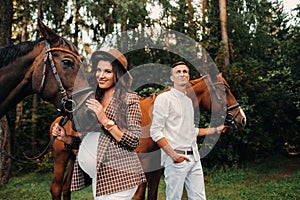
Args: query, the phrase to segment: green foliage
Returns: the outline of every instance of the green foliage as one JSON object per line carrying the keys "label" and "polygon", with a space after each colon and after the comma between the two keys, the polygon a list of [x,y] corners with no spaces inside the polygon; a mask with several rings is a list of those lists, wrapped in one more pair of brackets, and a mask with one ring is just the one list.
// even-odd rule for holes
{"label": "green foliage", "polygon": [[[150,0],[134,1],[109,0],[99,1],[68,1],[61,1],[57,3],[53,1],[30,2],[16,0],[13,30],[16,36],[14,40],[19,42],[21,34],[22,17],[25,16],[29,24],[36,24],[38,6],[42,5],[44,20],[61,35],[68,36],[73,41],[84,44],[87,50],[92,45],[103,42],[103,38],[110,33],[118,33],[135,28],[160,26],[165,29],[170,29],[183,33],[197,41],[207,50],[228,82],[233,93],[247,115],[247,126],[245,130],[239,132],[231,131],[221,136],[216,146],[208,157],[204,159],[204,164],[211,167],[220,164],[226,166],[234,166],[244,161],[259,161],[274,154],[285,153],[287,147],[293,147],[293,151],[300,153],[300,122],[300,72],[299,67],[300,59],[299,55],[300,49],[300,5],[295,9],[296,15],[291,16],[284,12],[281,1],[253,0],[243,0],[227,1],[228,22],[227,29],[229,40],[230,64],[227,68],[222,67],[223,52],[221,44],[221,36],[218,0],[207,0],[207,11],[205,19],[201,19],[201,8],[192,1],[192,8],[188,1],[166,1],[162,0],[154,1]],[[15,146],[17,146],[34,156],[44,148],[49,140],[49,127],[56,114],[54,107],[41,101],[39,107],[37,148],[36,152],[31,152],[31,102],[30,98],[25,100],[20,135],[17,135],[13,144],[15,148],[14,154],[19,155]],[[180,59],[180,56],[163,50],[147,48],[126,53],[131,70],[148,63],[167,65]],[[157,73],[147,73],[147,77],[134,74],[134,89],[142,96],[147,96],[162,89],[171,83],[164,77],[155,77]],[[148,17],[147,4],[159,4],[162,11],[160,19],[152,19]],[[201,112],[200,126],[206,126],[210,118]],[[81,35],[85,30],[93,42],[83,41]],[[21,166],[16,164],[17,171],[28,171],[30,167]],[[191,78],[195,78],[199,75],[193,69]],[[190,49],[188,45],[181,50],[186,52]],[[34,38],[35,34],[31,32],[28,38]],[[144,80],[149,84],[144,86],[140,85]],[[165,42],[164,38],[158,38],[158,42]],[[159,75],[169,73],[163,70]],[[128,45],[125,41],[122,45]],[[155,79],[160,81],[150,81]]]}
{"label": "green foliage", "polygon": [[135,91],[137,92],[139,96],[144,97],[146,97],[154,93],[158,93],[164,89],[165,88],[159,85],[153,84],[148,84],[146,85],[144,86],[146,87],[139,88]]}
{"label": "green foliage", "polygon": [[[223,73],[239,103],[240,103],[247,116],[247,126],[245,130],[239,133],[233,133],[222,135],[213,151],[213,154],[209,162],[211,166],[213,162],[233,165],[237,159],[238,161],[247,160],[260,160],[273,154],[284,152],[284,143],[286,142],[294,147],[297,142],[299,145],[299,123],[296,122],[299,117],[299,72],[298,67],[295,61],[300,56],[296,56],[296,52],[299,53],[299,48],[295,39],[299,36],[298,26],[288,25],[289,19],[286,13],[283,12],[282,4],[280,2],[254,1],[228,1],[228,32],[230,43],[230,51],[231,65],[227,68],[219,68]],[[204,26],[209,28],[209,32],[204,33],[202,42],[220,67],[222,63],[221,58],[222,53],[219,48],[220,35],[218,5],[217,1],[208,1],[208,16]],[[219,161],[214,159],[215,156]],[[300,21],[296,19],[295,22]]]}
{"label": "green foliage", "polygon": [[[50,135],[49,131],[51,123],[55,118],[57,114],[55,107],[51,104],[42,100],[39,100],[38,112],[37,129],[37,133],[39,134],[32,138],[32,121],[31,117],[32,101],[32,96],[26,97],[23,102],[23,108],[24,112],[22,116],[21,121],[20,129],[17,136],[16,134],[13,139],[13,147],[12,155],[19,160],[23,161],[27,161],[21,152],[25,152],[28,157],[34,157],[40,154],[46,147],[50,141]],[[51,169],[53,165],[53,162],[51,156],[40,164],[35,165],[33,160],[32,164],[25,165],[22,163],[15,162],[13,166],[13,172],[17,173],[37,170],[38,171],[47,171]],[[11,118],[12,120],[14,116],[12,114]]]}

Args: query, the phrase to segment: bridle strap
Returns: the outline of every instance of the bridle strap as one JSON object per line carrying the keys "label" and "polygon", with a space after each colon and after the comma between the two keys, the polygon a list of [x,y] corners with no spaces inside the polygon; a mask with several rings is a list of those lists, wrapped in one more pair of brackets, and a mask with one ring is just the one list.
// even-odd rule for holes
{"label": "bridle strap", "polygon": [[[234,123],[236,118],[240,112],[240,106],[238,103],[227,107],[226,109],[227,111],[225,121],[228,123],[235,125],[235,123]],[[228,85],[222,82],[213,83],[210,77],[208,75],[207,78],[212,90],[214,93],[216,97],[218,102],[222,105],[224,105],[221,98],[217,92],[216,91],[215,85],[222,84],[226,87],[230,88],[229,87]],[[229,112],[237,108],[238,108],[239,108],[237,112],[233,113],[235,114],[233,115],[230,113]],[[227,117],[230,116],[230,118]]]}
{"label": "bridle strap", "polygon": [[208,81],[212,90],[214,91],[212,92],[216,95],[217,101],[221,104],[222,104],[222,100],[218,93],[216,91],[215,85],[213,83],[210,77],[211,76],[207,76]]}
{"label": "bridle strap", "polygon": [[[70,113],[74,112],[74,111],[77,107],[77,106],[76,102],[69,97],[65,89],[59,76],[53,60],[52,53],[50,52],[55,51],[62,51],[68,53],[72,55],[80,62],[80,56],[71,51],[67,49],[56,47],[52,48],[51,49],[50,44],[46,39],[46,55],[44,59],[44,65],[43,67],[42,78],[39,93],[41,93],[44,87],[46,76],[47,61],[48,63],[49,61],[50,68],[56,80],[60,93],[62,94],[61,105],[65,112]],[[62,111],[59,107],[58,110],[59,112],[63,112]],[[82,89],[82,91],[86,91],[87,89],[85,88],[86,89]],[[72,95],[79,92],[78,90],[78,92],[74,92]],[[89,91],[91,89],[89,88],[88,88]]]}
{"label": "bridle strap", "polygon": [[53,51],[60,51],[68,53],[72,55],[76,58],[79,63],[81,60],[80,56],[71,51],[67,49],[58,47],[53,47],[55,48],[50,48],[46,50],[46,53]]}
{"label": "bridle strap", "polygon": [[39,90],[39,93],[41,93],[44,87],[44,85],[46,77],[46,66],[48,65],[46,65],[48,57],[49,56],[46,56],[43,61],[44,65],[43,66],[42,78]]}
{"label": "bridle strap", "polygon": [[81,94],[81,93],[85,93],[86,91],[90,91],[94,89],[90,86],[88,86],[86,87],[81,89],[73,92],[69,95],[72,97],[74,97]]}
{"label": "bridle strap", "polygon": [[[81,62],[81,60],[80,56],[70,50],[64,48],[56,47],[51,48],[49,43],[46,39],[46,52],[47,56],[44,59],[44,64],[43,68],[41,84],[40,85],[39,92],[40,94],[43,89],[46,77],[46,72],[47,62],[48,60],[51,66],[52,71],[55,76],[59,76],[54,74],[54,71],[57,71],[53,62],[51,51],[60,51],[68,53],[74,56],[78,62]],[[58,81],[58,85],[60,88],[59,84],[61,84],[62,86],[60,79],[56,77],[57,83]],[[62,93],[61,87],[60,90]]]}
{"label": "bridle strap", "polygon": [[57,70],[54,63],[50,47],[50,43],[46,40],[46,54],[47,54],[46,58],[47,58],[49,62],[51,67],[50,67],[55,78],[57,82],[60,92],[61,93],[63,97],[62,100],[66,101],[68,98],[65,88],[64,88],[60,78],[58,74]]}
{"label": "bridle strap", "polygon": [[85,95],[85,98],[77,105],[76,105],[75,109],[72,110],[74,110],[79,109],[84,103],[87,98],[93,94],[94,94],[94,91],[92,87],[91,86],[87,86],[89,87],[86,87],[80,90],[76,91],[70,94],[72,95],[69,95],[73,98],[74,97],[82,94],[83,93],[89,92]]}
{"label": "bridle strap", "polygon": [[[235,126],[236,126],[235,124],[235,120],[238,115],[239,114],[241,109],[239,104],[237,102],[237,104],[230,106],[227,108],[227,116],[231,116],[230,117],[226,117],[225,119],[226,123],[231,124]],[[238,108],[239,108],[238,111],[236,111],[234,115],[228,113],[230,112],[230,111],[235,109]]]}
{"label": "bridle strap", "polygon": [[237,104],[227,107],[228,112],[229,111],[233,110],[238,107],[240,107],[240,106],[237,102]]}

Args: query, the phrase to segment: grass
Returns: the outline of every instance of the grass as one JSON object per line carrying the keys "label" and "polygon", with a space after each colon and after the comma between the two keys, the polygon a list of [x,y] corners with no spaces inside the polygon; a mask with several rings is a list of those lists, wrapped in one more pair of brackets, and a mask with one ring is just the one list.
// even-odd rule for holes
{"label": "grass", "polygon": [[272,159],[260,164],[251,164],[238,169],[230,169],[225,172],[219,171],[210,171],[207,176],[206,189],[208,199],[230,199],[245,200],[249,199],[264,200],[293,200],[300,199],[300,187],[299,183],[300,177],[300,158],[295,158],[291,159],[283,158],[280,159]]}
{"label": "grass", "polygon": [[[251,199],[260,200],[293,200],[300,199],[300,186],[299,182],[300,178],[300,158],[278,158],[274,159],[270,159],[261,164],[251,164],[238,168],[231,168],[226,170],[216,169],[205,170],[205,185],[208,200],[246,200]],[[49,190],[52,178],[52,174],[43,174],[31,173],[16,177],[12,177],[7,185],[0,187],[0,200],[13,200],[22,199],[31,200],[52,199]],[[72,200],[92,200],[92,194],[91,187],[85,188],[87,189],[72,193]],[[158,200],[165,200],[165,186],[162,178],[159,189]],[[183,199],[187,199],[185,193]]]}

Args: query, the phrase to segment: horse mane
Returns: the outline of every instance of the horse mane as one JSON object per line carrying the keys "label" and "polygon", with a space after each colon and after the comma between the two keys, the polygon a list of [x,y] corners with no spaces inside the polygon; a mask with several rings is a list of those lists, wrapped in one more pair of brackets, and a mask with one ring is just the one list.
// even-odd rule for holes
{"label": "horse mane", "polygon": [[9,45],[4,47],[0,48],[0,68],[7,65],[15,60],[19,57],[26,55],[28,52],[32,51],[35,45],[41,41],[45,39],[42,38],[36,41],[26,41],[16,44]]}
{"label": "horse mane", "polygon": [[205,75],[199,78],[195,79],[189,81],[192,86],[198,83],[208,75]]}

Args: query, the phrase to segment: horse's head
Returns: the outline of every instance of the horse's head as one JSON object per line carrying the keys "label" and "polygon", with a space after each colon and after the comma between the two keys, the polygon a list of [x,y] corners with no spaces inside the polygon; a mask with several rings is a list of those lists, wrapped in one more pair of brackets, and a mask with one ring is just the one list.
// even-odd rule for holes
{"label": "horse's head", "polygon": [[42,40],[39,44],[40,48],[36,49],[42,51],[35,59],[32,65],[33,72],[32,79],[32,88],[34,92],[39,94],[42,98],[55,104],[61,115],[71,117],[74,123],[74,130],[81,131],[91,130],[95,128],[97,118],[93,112],[87,108],[84,101],[93,96],[94,92],[90,86],[85,76],[84,72],[81,68],[82,64],[76,47],[72,43],[56,34],[56,33],[39,21],[39,27],[43,35],[45,40]]}
{"label": "horse's head", "polygon": [[188,94],[193,100],[195,107],[199,105],[206,111],[210,111],[224,118],[224,123],[228,126],[235,129],[244,128],[246,124],[246,117],[242,109],[233,95],[227,82],[223,77],[220,72],[217,76],[213,77],[206,75],[199,79],[191,81],[192,86],[188,93]]}

